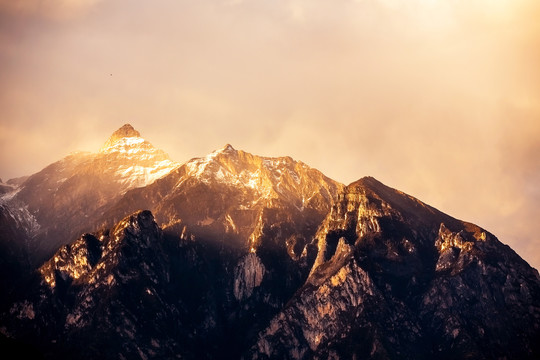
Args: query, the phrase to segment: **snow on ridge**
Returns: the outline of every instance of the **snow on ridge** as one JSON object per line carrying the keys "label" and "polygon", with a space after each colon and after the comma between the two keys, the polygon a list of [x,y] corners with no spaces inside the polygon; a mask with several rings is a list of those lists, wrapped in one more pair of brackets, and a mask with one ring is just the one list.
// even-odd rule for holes
{"label": "snow on ridge", "polygon": [[19,193],[22,188],[23,187],[19,187],[17,188],[16,188],[11,191],[4,194],[0,195],[0,205],[5,204],[11,200]]}
{"label": "snow on ridge", "polygon": [[120,139],[109,145],[106,145],[100,149],[100,153],[107,153],[116,152],[132,154],[140,152],[147,149],[140,148],[142,144],[148,144],[147,148],[152,148],[150,144],[146,142],[143,138],[139,137],[125,137]]}
{"label": "snow on ridge", "polygon": [[130,187],[128,188],[135,187],[146,186],[163,177],[168,174],[180,165],[170,160],[163,160],[161,161],[155,162],[153,166],[133,165],[127,165],[119,167],[115,174],[120,178],[120,182]]}
{"label": "snow on ridge", "polygon": [[118,166],[115,172],[115,176],[118,177],[118,181],[129,188],[145,186],[166,175],[179,166],[179,164],[169,159],[167,155],[161,150],[155,148],[143,138],[139,136],[129,136],[120,138],[111,143],[107,143],[101,148],[99,153],[103,155],[113,154],[119,154],[127,160]]}
{"label": "snow on ridge", "polygon": [[[25,231],[28,236],[32,236],[38,232],[41,227],[34,215],[28,210],[28,205],[24,204],[19,201],[15,201],[8,203],[0,203],[0,207],[3,207],[6,212],[10,217],[14,219],[17,226],[21,228]],[[17,193],[17,191],[13,193]]]}
{"label": "snow on ridge", "polygon": [[[274,198],[279,194],[284,195],[288,192],[284,186],[285,177],[289,177],[296,186],[301,186],[303,174],[299,173],[300,169],[308,169],[308,166],[289,157],[280,157],[274,158],[257,156],[249,154],[245,157],[240,155],[245,153],[236,150],[227,144],[224,148],[214,151],[206,156],[190,160],[185,165],[187,176],[194,177],[205,183],[217,182],[256,191],[263,198]],[[180,186],[186,179],[182,178],[176,186]]]}

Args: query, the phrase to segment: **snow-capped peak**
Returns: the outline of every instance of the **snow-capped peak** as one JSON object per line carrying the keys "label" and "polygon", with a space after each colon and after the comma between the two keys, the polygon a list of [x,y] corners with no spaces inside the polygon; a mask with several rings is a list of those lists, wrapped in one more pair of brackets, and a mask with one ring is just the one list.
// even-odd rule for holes
{"label": "snow-capped peak", "polygon": [[[185,164],[187,176],[197,178],[204,183],[221,183],[255,191],[261,198],[296,197],[303,199],[308,199],[315,193],[320,191],[321,187],[327,187],[330,180],[325,178],[321,173],[300,162],[296,161],[289,157],[278,157],[274,158],[257,156],[240,150],[235,150],[231,145],[227,144],[223,148],[216,150],[204,157],[192,159]],[[179,185],[186,179],[181,179]]]}
{"label": "snow-capped peak", "polygon": [[124,125],[114,132],[109,140],[113,140],[113,141],[118,139],[132,137],[140,137],[140,133],[136,130],[129,124],[124,124]]}
{"label": "snow-capped peak", "polygon": [[118,152],[131,154],[132,153],[140,152],[141,147],[151,148],[153,147],[142,138],[138,137],[125,137],[115,141],[111,143],[107,142],[100,150],[100,153],[105,153]]}
{"label": "snow-capped peak", "polygon": [[145,186],[162,177],[177,167],[179,164],[171,160],[165,152],[156,148],[149,142],[142,138],[139,132],[133,128],[130,124],[125,124],[113,133],[100,150],[93,167],[103,173],[112,173],[111,178],[125,187],[124,191],[134,187]]}
{"label": "snow-capped peak", "polygon": [[224,147],[217,151],[217,152],[224,153],[234,152],[236,151],[232,145],[228,144],[227,143]]}
{"label": "snow-capped peak", "polygon": [[114,132],[111,136],[105,143],[100,150],[100,153],[116,152],[131,153],[139,147],[144,143],[146,148],[152,148],[152,146],[140,137],[140,133],[136,130],[129,124],[126,124]]}
{"label": "snow-capped peak", "polygon": [[129,124],[122,125],[122,127],[115,131],[100,150],[100,155],[115,160],[111,163],[109,159],[106,163],[110,166],[112,164],[115,172],[114,178],[121,183],[125,184],[129,188],[148,185],[157,179],[163,177],[179,165],[172,161],[165,152],[156,148],[149,142],[140,136],[140,133]]}

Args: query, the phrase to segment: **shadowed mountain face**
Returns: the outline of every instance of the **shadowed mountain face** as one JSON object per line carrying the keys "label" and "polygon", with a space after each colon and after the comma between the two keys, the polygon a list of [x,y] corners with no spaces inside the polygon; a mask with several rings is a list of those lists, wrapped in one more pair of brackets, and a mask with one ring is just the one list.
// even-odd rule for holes
{"label": "shadowed mountain face", "polygon": [[[50,166],[4,194],[0,224],[6,231],[2,243],[6,250],[2,266],[22,272],[29,268],[24,255],[37,242],[57,251],[17,288],[9,281],[3,283],[10,295],[4,299],[0,319],[1,340],[13,346],[27,344],[47,358],[124,359],[258,359],[279,358],[302,359],[433,359],[532,359],[540,357],[540,281],[538,272],[484,229],[451,217],[368,176],[345,187],[302,163],[287,157],[277,158],[259,157],[228,146],[178,166],[146,142],[127,124],[114,133],[98,154],[78,155]],[[87,232],[74,241],[60,241],[52,234],[70,234],[75,225]],[[73,188],[61,186],[79,176],[83,179]],[[51,187],[64,174],[71,174],[58,188]],[[88,197],[91,209],[68,202],[79,203]],[[102,174],[114,174],[102,182],[94,180]],[[24,248],[11,241],[20,235]],[[139,165],[128,165],[130,156]]]}

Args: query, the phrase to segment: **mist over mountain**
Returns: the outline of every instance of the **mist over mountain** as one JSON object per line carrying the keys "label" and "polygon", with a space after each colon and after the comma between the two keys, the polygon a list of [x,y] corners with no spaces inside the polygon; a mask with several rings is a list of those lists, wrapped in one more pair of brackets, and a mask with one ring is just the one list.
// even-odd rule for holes
{"label": "mist over mountain", "polygon": [[113,133],[97,153],[74,153],[21,181],[2,183],[0,207],[1,282],[0,329],[2,344],[21,352],[30,349],[44,358],[121,359],[258,359],[279,358],[302,359],[502,359],[532,359],[540,357],[540,280],[539,273],[487,230],[448,215],[369,176],[345,186],[291,157],[261,157],[227,146],[179,165],[149,143],[128,123]]}
{"label": "mist over mountain", "polygon": [[127,191],[133,188],[147,185],[171,171],[179,165],[171,160],[166,153],[153,147],[149,142],[145,141],[131,125],[126,124],[111,135],[99,152],[95,153],[83,152],[72,153],[59,161],[52,164],[18,184],[15,191],[4,195],[2,202],[7,205],[7,212],[21,224],[19,243],[26,248],[28,259],[31,263],[38,265],[52,255],[60,246],[74,240],[81,232],[93,230],[95,219],[117,199]]}

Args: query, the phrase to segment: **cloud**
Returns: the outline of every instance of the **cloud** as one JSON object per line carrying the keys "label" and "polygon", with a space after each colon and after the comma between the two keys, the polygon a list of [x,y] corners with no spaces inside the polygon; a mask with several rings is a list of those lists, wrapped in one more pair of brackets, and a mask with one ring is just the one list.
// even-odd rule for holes
{"label": "cloud", "polygon": [[2,17],[6,16],[26,18],[46,18],[52,20],[61,20],[72,19],[77,16],[80,15],[92,7],[103,1],[104,0],[0,0],[0,14],[4,14]]}

